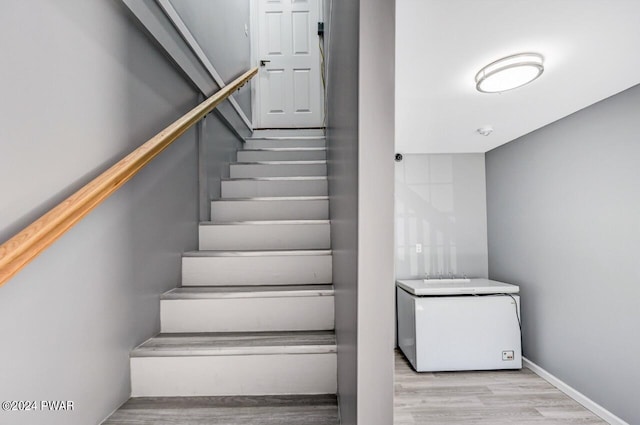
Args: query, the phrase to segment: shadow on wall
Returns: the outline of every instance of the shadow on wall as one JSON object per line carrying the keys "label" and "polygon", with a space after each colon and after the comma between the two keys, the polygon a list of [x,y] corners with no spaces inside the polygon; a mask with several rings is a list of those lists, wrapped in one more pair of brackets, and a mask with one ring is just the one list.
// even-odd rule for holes
{"label": "shadow on wall", "polygon": [[486,211],[484,154],[443,154],[433,155],[416,154],[404,156],[404,160],[396,164],[396,203],[395,207],[396,229],[396,278],[413,278],[426,276],[449,275],[476,277],[487,277]]}

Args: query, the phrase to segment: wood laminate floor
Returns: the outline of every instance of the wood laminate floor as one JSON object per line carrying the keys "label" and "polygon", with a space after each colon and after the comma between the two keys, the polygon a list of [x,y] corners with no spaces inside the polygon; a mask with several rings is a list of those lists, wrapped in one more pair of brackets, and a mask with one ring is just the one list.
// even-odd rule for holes
{"label": "wood laminate floor", "polygon": [[294,396],[212,397],[170,397],[132,398],[103,423],[103,425],[339,425],[336,395]]}
{"label": "wood laminate floor", "polygon": [[397,351],[395,365],[395,392],[394,425],[415,425],[419,424],[452,425],[456,424],[473,425],[578,425],[607,424],[604,421],[528,369],[513,371],[446,372],[432,373],[416,373],[402,354]]}

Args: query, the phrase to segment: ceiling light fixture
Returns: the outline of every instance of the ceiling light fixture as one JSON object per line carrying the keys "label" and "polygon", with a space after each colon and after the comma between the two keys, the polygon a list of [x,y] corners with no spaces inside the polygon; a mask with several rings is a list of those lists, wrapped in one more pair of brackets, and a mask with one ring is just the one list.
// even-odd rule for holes
{"label": "ceiling light fixture", "polygon": [[521,53],[505,57],[491,63],[484,67],[477,73],[475,78],[477,90],[484,93],[492,93],[508,91],[527,84],[538,78],[544,71],[543,60],[543,56],[537,53]]}

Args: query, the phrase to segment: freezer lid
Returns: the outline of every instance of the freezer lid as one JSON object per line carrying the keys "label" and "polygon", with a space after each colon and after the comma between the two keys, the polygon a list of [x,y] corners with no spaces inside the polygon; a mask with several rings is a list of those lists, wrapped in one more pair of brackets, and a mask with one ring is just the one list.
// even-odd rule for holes
{"label": "freezer lid", "polygon": [[400,280],[396,281],[397,286],[400,287],[409,293],[416,296],[451,295],[495,294],[514,293],[519,293],[519,286],[486,279],[470,279],[467,281],[455,281],[447,282],[445,278],[433,281],[425,280]]}

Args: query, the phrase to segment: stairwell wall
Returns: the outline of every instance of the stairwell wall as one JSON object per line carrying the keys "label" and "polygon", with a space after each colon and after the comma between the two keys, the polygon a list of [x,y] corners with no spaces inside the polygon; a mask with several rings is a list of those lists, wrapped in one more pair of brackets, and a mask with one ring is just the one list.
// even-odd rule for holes
{"label": "stairwell wall", "polygon": [[237,136],[230,129],[218,113],[214,111],[202,121],[198,130],[201,131],[199,141],[200,179],[201,203],[200,210],[200,221],[209,221],[211,213],[211,201],[221,199],[221,179],[229,177],[229,163],[236,161],[237,151],[242,148],[242,144]]}
{"label": "stairwell wall", "polygon": [[330,19],[332,39],[328,52],[329,61],[327,96],[327,160],[329,184],[331,228],[331,245],[333,253],[333,282],[335,289],[335,320],[338,349],[338,387],[340,416],[343,425],[355,425],[357,421],[358,392],[357,388],[358,282],[358,158],[359,150],[358,127],[358,56],[359,34],[358,30],[359,2],[352,0],[333,1]]}
{"label": "stairwell wall", "polygon": [[[232,81],[251,67],[250,12],[250,0],[170,0],[172,4],[198,43],[225,83]],[[233,95],[247,117],[251,120],[251,85],[247,84]],[[245,34],[245,24],[247,30]]]}
{"label": "stairwell wall", "polygon": [[640,328],[638,248],[640,244],[640,148],[637,125],[640,114],[640,86],[636,86],[491,151],[486,154],[489,260],[489,278],[520,284],[522,300],[523,348],[526,357],[630,424],[640,423],[638,383],[640,379],[640,340],[637,336]]}
{"label": "stairwell wall", "polygon": [[328,108],[327,131],[330,210],[333,258],[333,280],[336,291],[336,331],[338,346],[338,382],[339,404],[342,424],[388,425],[393,422],[393,402],[394,292],[392,283],[394,279],[393,242],[394,171],[393,162],[394,132],[394,22],[395,2],[391,0],[361,2],[354,0],[329,1],[325,6],[325,17],[329,17],[328,76]]}
{"label": "stairwell wall", "polygon": [[372,0],[360,3],[359,81],[359,154],[358,177],[359,181],[358,236],[358,425],[387,425],[393,423],[394,377],[394,319],[395,315],[394,288],[390,283],[394,281],[394,179],[395,89],[395,0]]}
{"label": "stairwell wall", "polygon": [[[196,248],[198,212],[198,143],[194,128],[4,286],[0,288],[0,326],[3,344],[0,353],[0,400],[73,400],[73,412],[0,412],[0,423],[63,425],[99,423],[130,396],[129,350],[159,331],[159,294],[179,284],[181,252]],[[120,1],[93,2],[33,0],[29,2],[7,0],[0,15],[0,49],[3,53],[0,111],[0,240],[4,241],[195,105],[197,93],[140,29]],[[233,138],[221,137],[227,151],[235,149]],[[213,113],[207,120],[218,120]]]}

